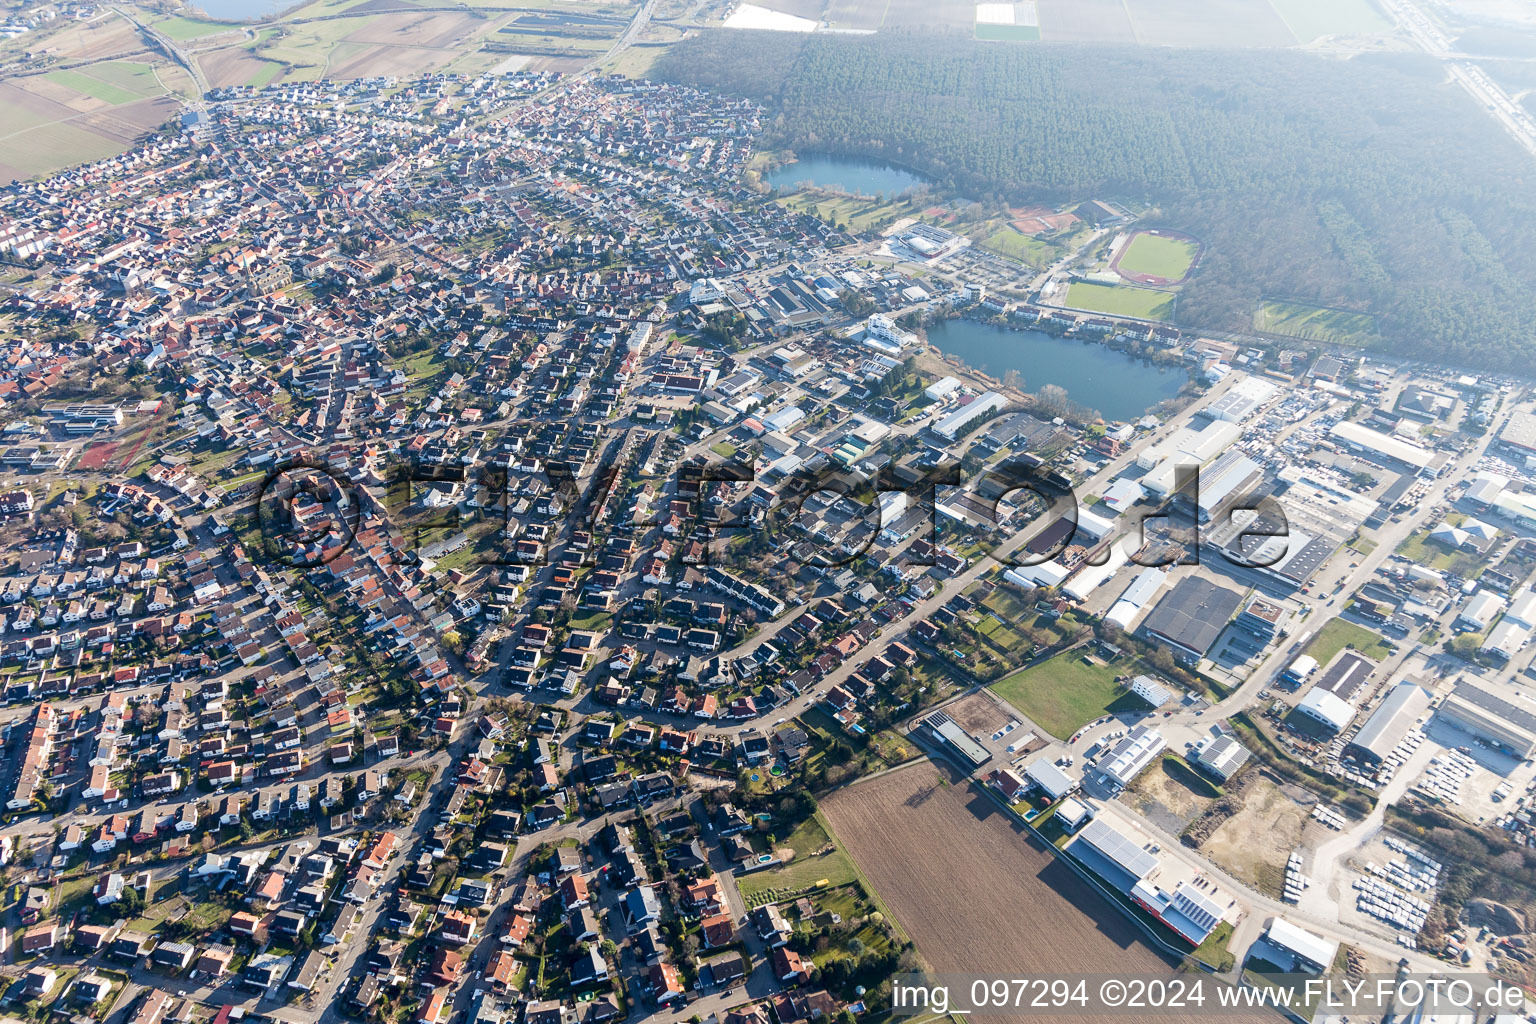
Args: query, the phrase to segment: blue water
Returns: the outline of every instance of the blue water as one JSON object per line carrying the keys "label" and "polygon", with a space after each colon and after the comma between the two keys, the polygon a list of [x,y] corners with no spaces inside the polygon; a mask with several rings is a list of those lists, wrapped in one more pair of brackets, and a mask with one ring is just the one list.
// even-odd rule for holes
{"label": "blue water", "polygon": [[299,0],[192,0],[192,5],[214,20],[247,21],[256,20],[296,6]]}
{"label": "blue water", "polygon": [[1064,388],[1073,402],[1098,411],[1108,420],[1134,420],[1161,401],[1174,397],[1188,379],[1185,370],[1157,366],[1102,344],[1058,337],[1038,331],[1019,331],[968,319],[953,319],[928,327],[928,340],[935,348],[1001,380],[1006,370],[1016,369],[1023,378],[1022,389],[1032,392],[1049,383]]}
{"label": "blue water", "polygon": [[767,184],[788,190],[806,183],[866,195],[894,195],[927,183],[924,178],[900,168],[881,162],[851,158],[811,155],[766,174],[763,179]]}

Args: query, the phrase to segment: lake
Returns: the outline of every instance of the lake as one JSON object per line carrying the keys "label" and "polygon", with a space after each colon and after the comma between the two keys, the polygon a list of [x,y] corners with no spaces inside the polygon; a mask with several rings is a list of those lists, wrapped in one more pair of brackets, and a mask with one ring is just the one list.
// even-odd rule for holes
{"label": "lake", "polygon": [[807,184],[839,189],[852,193],[894,195],[927,183],[925,178],[884,162],[853,158],[811,155],[766,174],[763,179],[769,185],[785,189]]}
{"label": "lake", "polygon": [[196,0],[193,6],[212,19],[230,21],[254,21],[296,6],[299,0]]}
{"label": "lake", "polygon": [[1064,387],[1073,402],[1099,411],[1106,420],[1135,420],[1157,403],[1175,396],[1189,377],[1184,370],[1158,366],[1098,343],[1058,337],[1034,330],[1015,330],[967,319],[952,319],[927,327],[928,340],[935,348],[1001,380],[1008,369],[1018,370],[1023,379],[1023,390],[1034,392],[1047,383]]}

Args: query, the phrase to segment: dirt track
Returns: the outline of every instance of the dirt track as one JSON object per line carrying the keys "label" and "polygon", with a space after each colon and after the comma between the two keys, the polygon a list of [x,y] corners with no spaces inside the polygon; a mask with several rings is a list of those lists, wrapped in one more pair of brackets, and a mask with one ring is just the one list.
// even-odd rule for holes
{"label": "dirt track", "polygon": [[[1084,887],[1071,871],[1034,845],[982,795],[964,786],[940,784],[939,769],[925,761],[835,793],[822,806],[838,837],[936,972],[963,972],[1009,978],[1091,973],[1123,975],[1171,975],[1172,967],[1146,945],[1118,910]],[[1047,1017],[1021,1013],[1016,1016],[987,1016],[986,1021],[1086,1021],[1084,1016]],[[1195,1018],[1158,1015],[1156,1020],[1171,1024]],[[1240,1019],[1203,1016],[1204,1021]]]}

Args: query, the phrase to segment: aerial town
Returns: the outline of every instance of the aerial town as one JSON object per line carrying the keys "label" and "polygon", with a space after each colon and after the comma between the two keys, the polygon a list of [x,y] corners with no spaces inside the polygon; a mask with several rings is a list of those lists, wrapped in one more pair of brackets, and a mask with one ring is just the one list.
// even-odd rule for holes
{"label": "aerial town", "polygon": [[[762,111],[748,102],[612,75],[515,70],[225,88],[124,154],[0,192],[0,800],[0,1016],[5,1020],[443,1024],[786,1023],[888,1019],[894,978],[928,970],[1043,974],[1125,962],[1170,973],[1180,961],[1240,986],[1274,975],[1469,971],[1536,985],[1528,867],[1536,858],[1536,396],[1527,382],[1300,341],[1203,337],[1144,318],[1072,309],[1063,299],[1152,238],[1131,208],[1092,196],[1050,215],[1089,225],[1064,261],[1041,273],[944,226],[959,201],[930,194],[931,213],[858,224],[790,201],[750,173]],[[1046,372],[944,350],[957,330],[1091,358],[1162,389],[1127,410],[1106,378],[1063,389]]]}

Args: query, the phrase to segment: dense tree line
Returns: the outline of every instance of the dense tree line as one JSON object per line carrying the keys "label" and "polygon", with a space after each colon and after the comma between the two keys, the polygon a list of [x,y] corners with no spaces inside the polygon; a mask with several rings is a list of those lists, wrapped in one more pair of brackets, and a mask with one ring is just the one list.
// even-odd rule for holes
{"label": "dense tree line", "polygon": [[1156,203],[1154,221],[1196,234],[1211,248],[1179,304],[1179,319],[1197,328],[1245,330],[1261,297],[1286,298],[1375,313],[1383,339],[1393,351],[1486,368],[1525,370],[1536,347],[1536,197],[1536,165],[1429,59],[1402,55],[1344,60],[1296,52],[1227,52],[1057,45],[995,45],[948,37],[798,35],[717,30],[674,47],[656,67],[658,76],[764,102],[767,145],[890,160],[978,198],[1017,201],[1123,196]]}

